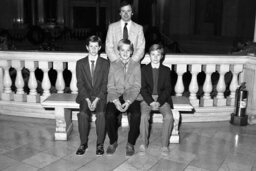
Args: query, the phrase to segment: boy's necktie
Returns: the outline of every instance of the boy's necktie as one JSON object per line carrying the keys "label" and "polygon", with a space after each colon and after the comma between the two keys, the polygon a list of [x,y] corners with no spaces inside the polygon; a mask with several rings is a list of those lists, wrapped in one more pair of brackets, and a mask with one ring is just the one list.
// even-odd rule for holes
{"label": "boy's necktie", "polygon": [[91,60],[91,74],[92,80],[92,84],[93,86],[93,82],[94,72],[94,62],[96,61]]}

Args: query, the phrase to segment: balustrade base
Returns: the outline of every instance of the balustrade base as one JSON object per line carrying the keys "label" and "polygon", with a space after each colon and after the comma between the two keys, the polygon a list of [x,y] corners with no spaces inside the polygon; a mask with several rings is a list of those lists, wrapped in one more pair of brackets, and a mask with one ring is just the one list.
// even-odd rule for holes
{"label": "balustrade base", "polygon": [[14,94],[14,101],[19,102],[26,102],[27,96],[26,94]]}
{"label": "balustrade base", "polygon": [[12,93],[2,93],[1,99],[4,101],[12,101],[14,97],[14,94]]}
{"label": "balustrade base", "polygon": [[227,105],[228,106],[234,106],[235,104],[235,99],[233,98],[227,97],[227,103],[226,101]]}
{"label": "balustrade base", "polygon": [[42,102],[47,98],[50,96],[40,96],[40,102]]}
{"label": "balustrade base", "polygon": [[226,99],[220,99],[215,97],[213,101],[213,105],[216,106],[226,106],[227,103]]}
{"label": "balustrade base", "polygon": [[212,107],[213,105],[213,100],[211,99],[207,99],[201,98],[200,102],[200,106],[205,107]]}
{"label": "balustrade base", "polygon": [[39,103],[40,101],[40,95],[39,94],[37,95],[27,95],[27,102],[34,103]]}
{"label": "balustrade base", "polygon": [[192,99],[194,100],[190,100],[191,105],[194,107],[199,107],[199,99]]}

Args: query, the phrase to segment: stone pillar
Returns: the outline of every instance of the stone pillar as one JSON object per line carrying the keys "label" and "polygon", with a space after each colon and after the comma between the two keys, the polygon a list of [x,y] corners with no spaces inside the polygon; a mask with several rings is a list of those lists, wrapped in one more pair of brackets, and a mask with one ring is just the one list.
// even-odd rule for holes
{"label": "stone pillar", "polygon": [[175,90],[176,96],[182,96],[182,94],[184,91],[184,86],[182,78],[183,74],[186,72],[187,66],[186,64],[177,64],[176,67],[176,71],[178,75],[177,81],[175,86]]}
{"label": "stone pillar", "polygon": [[68,65],[68,67],[72,74],[72,76],[70,84],[71,93],[73,94],[77,94],[78,92],[77,84],[76,71],[76,62],[69,62]]}
{"label": "stone pillar", "polygon": [[15,85],[17,89],[16,94],[14,94],[14,101],[23,102],[27,101],[26,100],[26,94],[24,92],[24,81],[22,75],[22,70],[24,66],[24,61],[14,60],[12,61],[12,65],[16,70],[17,72],[15,81]]}
{"label": "stone pillar", "polygon": [[38,20],[39,24],[43,24],[45,22],[44,13],[44,0],[38,0],[38,4],[37,2],[38,6]]}
{"label": "stone pillar", "polygon": [[191,81],[189,87],[190,96],[189,98],[191,103],[194,107],[199,106],[199,99],[197,99],[196,94],[197,93],[199,89],[197,80],[197,76],[198,74],[201,70],[201,64],[194,64],[189,66],[189,69],[192,75]]}
{"label": "stone pillar", "polygon": [[42,84],[43,94],[41,97],[40,101],[42,101],[48,97],[49,95],[50,97],[50,92],[51,84],[49,79],[48,72],[50,68],[51,67],[49,62],[47,61],[39,61],[39,67],[43,72],[44,73],[43,76]]}
{"label": "stone pillar", "polygon": [[226,99],[224,97],[224,92],[226,89],[225,81],[224,76],[229,70],[229,64],[222,64],[217,66],[217,70],[219,73],[220,74],[218,82],[216,89],[217,89],[217,95],[214,99],[214,106],[226,106]]}
{"label": "stone pillar", "polygon": [[28,86],[30,90],[29,95],[27,95],[27,102],[37,103],[40,102],[40,98],[39,94],[38,94],[36,89],[38,85],[37,82],[35,75],[35,70],[38,66],[38,62],[30,61],[25,61],[25,67],[29,69],[30,73],[28,84]]}
{"label": "stone pillar", "polygon": [[63,71],[64,69],[63,62],[54,62],[53,64],[53,68],[57,70],[57,79],[55,85],[56,88],[58,93],[63,93],[65,88],[65,84],[63,76]]}
{"label": "stone pillar", "polygon": [[212,74],[215,70],[216,65],[214,64],[208,64],[204,66],[203,65],[203,69],[206,74],[206,78],[203,86],[204,95],[200,100],[200,106],[206,107],[207,106],[213,106],[213,99],[211,99],[210,94],[212,90],[212,86],[211,77]]}

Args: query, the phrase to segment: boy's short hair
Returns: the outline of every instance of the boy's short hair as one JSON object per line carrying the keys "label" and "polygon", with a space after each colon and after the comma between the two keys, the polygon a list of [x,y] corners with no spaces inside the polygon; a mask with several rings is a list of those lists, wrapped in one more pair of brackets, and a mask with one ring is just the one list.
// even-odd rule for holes
{"label": "boy's short hair", "polygon": [[134,49],[132,42],[128,39],[121,39],[118,43],[117,47],[118,51],[119,51],[122,45],[125,44],[130,46],[130,49],[133,53]]}
{"label": "boy's short hair", "polygon": [[92,42],[98,42],[98,45],[101,46],[102,46],[102,42],[101,38],[95,35],[93,35],[89,37],[86,39],[86,46],[89,46],[89,43]]}
{"label": "boy's short hair", "polygon": [[149,51],[149,55],[151,51],[159,50],[162,56],[164,56],[164,49],[162,45],[160,44],[154,44],[150,46]]}

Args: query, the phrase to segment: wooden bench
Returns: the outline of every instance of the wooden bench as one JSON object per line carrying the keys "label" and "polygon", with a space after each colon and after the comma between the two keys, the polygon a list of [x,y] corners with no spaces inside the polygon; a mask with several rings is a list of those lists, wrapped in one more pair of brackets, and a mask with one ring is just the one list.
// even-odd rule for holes
{"label": "wooden bench", "polygon": [[[72,131],[73,127],[72,118],[72,110],[77,109],[79,109],[79,105],[75,101],[77,94],[53,94],[44,100],[41,104],[44,108],[54,108],[55,112],[56,125],[55,136],[55,140],[67,140]],[[170,139],[170,143],[179,143],[179,128],[180,116],[180,112],[187,111],[192,111],[193,109],[187,97],[179,96],[172,96],[173,103],[174,105],[174,109],[172,110],[174,118],[174,125],[171,138]]]}

